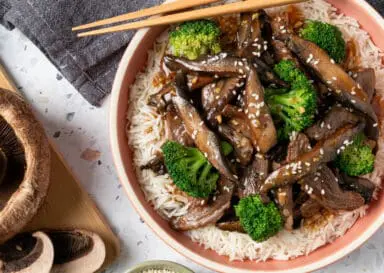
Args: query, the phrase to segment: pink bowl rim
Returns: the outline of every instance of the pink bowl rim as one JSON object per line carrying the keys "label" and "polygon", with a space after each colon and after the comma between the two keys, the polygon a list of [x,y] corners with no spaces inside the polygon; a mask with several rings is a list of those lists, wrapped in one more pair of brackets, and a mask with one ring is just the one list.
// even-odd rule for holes
{"label": "pink bowl rim", "polygon": [[[160,238],[172,248],[182,255],[201,265],[216,271],[230,273],[249,273],[253,272],[266,273],[271,273],[271,271],[240,269],[234,269],[233,267],[221,264],[196,254],[168,235],[152,218],[146,210],[141,204],[134,191],[128,179],[121,159],[123,156],[120,150],[118,140],[117,115],[118,117],[119,95],[127,89],[123,84],[126,71],[130,65],[132,57],[134,56],[136,50],[149,30],[147,29],[141,29],[134,35],[121,60],[114,80],[110,102],[109,117],[109,123],[110,143],[114,164],[117,171],[120,182],[123,186],[127,195],[137,212],[144,221]],[[308,272],[317,270],[335,262],[341,259],[359,247],[371,237],[384,223],[384,214],[381,214],[368,229],[345,247],[337,251],[326,257],[304,266],[293,269],[280,270],[272,271],[275,273],[289,273]],[[355,0],[362,10],[365,10],[375,21],[384,26],[384,18],[369,4],[364,0]]]}

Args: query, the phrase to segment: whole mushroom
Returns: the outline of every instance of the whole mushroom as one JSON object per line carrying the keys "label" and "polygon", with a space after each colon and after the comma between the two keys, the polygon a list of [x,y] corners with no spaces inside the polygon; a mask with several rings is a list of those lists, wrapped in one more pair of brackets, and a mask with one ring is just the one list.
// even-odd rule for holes
{"label": "whole mushroom", "polygon": [[21,96],[14,92],[0,88],[0,176],[2,182],[0,184],[0,243],[3,243],[21,231],[25,226],[31,220],[43,203],[48,190],[50,178],[50,150],[48,142],[43,129],[39,122],[37,121],[28,105]]}

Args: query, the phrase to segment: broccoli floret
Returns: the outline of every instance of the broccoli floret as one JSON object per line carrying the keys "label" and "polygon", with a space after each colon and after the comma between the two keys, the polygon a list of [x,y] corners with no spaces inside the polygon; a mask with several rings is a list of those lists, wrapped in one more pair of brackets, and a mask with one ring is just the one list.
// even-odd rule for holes
{"label": "broccoli floret", "polygon": [[227,156],[233,152],[233,148],[231,144],[226,141],[221,141],[221,147],[222,153],[226,156]]}
{"label": "broccoli floret", "polygon": [[316,92],[312,84],[301,70],[298,69],[292,61],[285,60],[278,63],[274,68],[274,70],[281,79],[291,84],[291,90],[285,93],[274,92],[270,90],[266,93],[266,101],[273,115],[277,121],[284,124],[278,130],[279,139],[287,139],[292,132],[299,132],[313,124],[317,105],[317,97]]}
{"label": "broccoli floret", "polygon": [[371,149],[368,145],[364,144],[364,135],[358,135],[353,141],[353,143],[345,148],[337,158],[335,162],[336,166],[343,172],[350,176],[357,176],[367,174],[372,172],[374,168],[375,157]]}
{"label": "broccoli floret", "polygon": [[218,54],[221,50],[220,43],[220,39],[221,32],[219,26],[215,22],[208,20],[200,20],[194,21],[186,22],[178,26],[175,30],[171,32],[169,40],[173,54],[178,57],[185,57],[191,60],[195,60],[202,55],[207,54]]}
{"label": "broccoli floret", "polygon": [[279,210],[273,202],[267,204],[263,204],[259,196],[250,196],[240,200],[239,204],[235,207],[235,211],[240,220],[240,224],[253,240],[260,242],[267,240],[270,237],[274,235],[282,228],[283,224],[283,220]]}
{"label": "broccoli floret", "polygon": [[191,196],[194,197],[207,198],[216,188],[216,183],[219,178],[219,174],[213,167],[202,153],[196,148],[186,147],[174,141],[168,141],[162,146],[162,150],[164,157],[164,162],[170,176],[177,187]]}
{"label": "broccoli floret", "polygon": [[336,62],[341,63],[345,59],[346,55],[346,44],[338,27],[330,24],[318,21],[308,20],[305,25],[300,31],[300,35],[305,39],[310,41],[316,44],[323,49],[328,52],[329,56],[335,60]]}

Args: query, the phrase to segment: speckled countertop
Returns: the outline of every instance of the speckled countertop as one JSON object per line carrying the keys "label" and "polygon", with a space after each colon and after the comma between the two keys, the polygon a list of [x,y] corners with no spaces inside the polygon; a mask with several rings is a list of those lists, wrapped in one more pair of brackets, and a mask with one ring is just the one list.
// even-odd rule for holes
{"label": "speckled countertop", "polygon": [[[186,265],[198,273],[208,273],[212,272],[189,261],[174,251],[159,239],[153,233],[140,219],[130,204],[121,187],[117,178],[112,161],[109,145],[108,130],[108,111],[109,103],[107,98],[102,108],[91,107],[60,74],[41,52],[17,30],[9,32],[0,26],[0,53],[1,61],[14,78],[18,87],[32,105],[38,117],[44,125],[48,135],[56,144],[74,173],[108,219],[113,229],[122,241],[122,251],[120,259],[105,273],[125,273],[127,269],[135,264],[146,260],[159,259],[171,260]],[[350,273],[359,272],[380,273],[384,272],[384,226],[367,243],[344,259],[318,272],[337,273],[346,272]]]}

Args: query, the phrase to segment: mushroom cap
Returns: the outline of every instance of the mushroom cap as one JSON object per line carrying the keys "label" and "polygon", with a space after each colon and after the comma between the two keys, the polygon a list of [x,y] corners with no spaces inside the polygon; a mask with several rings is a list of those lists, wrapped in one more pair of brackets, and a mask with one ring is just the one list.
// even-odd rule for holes
{"label": "mushroom cap", "polygon": [[55,252],[55,257],[53,266],[50,273],[92,273],[98,270],[103,265],[106,255],[105,245],[100,236],[95,233],[84,230],[76,229],[78,230],[66,230],[46,231],[53,244]]}
{"label": "mushroom cap", "polygon": [[46,234],[42,232],[36,232],[32,234],[21,234],[20,236],[13,239],[5,244],[4,251],[8,253],[1,253],[5,257],[1,257],[0,262],[0,272],[7,273],[15,272],[22,273],[49,273],[52,267],[54,256],[54,250],[52,242]]}
{"label": "mushroom cap", "polygon": [[44,131],[41,125],[34,116],[30,108],[20,95],[14,92],[0,88],[0,115],[12,128],[14,132],[24,149],[25,159],[26,165],[23,179],[18,188],[11,196],[3,208],[0,212],[0,243],[4,242],[22,230],[25,226],[31,220],[43,203],[44,199],[47,194],[50,180],[50,151],[49,144]]}

